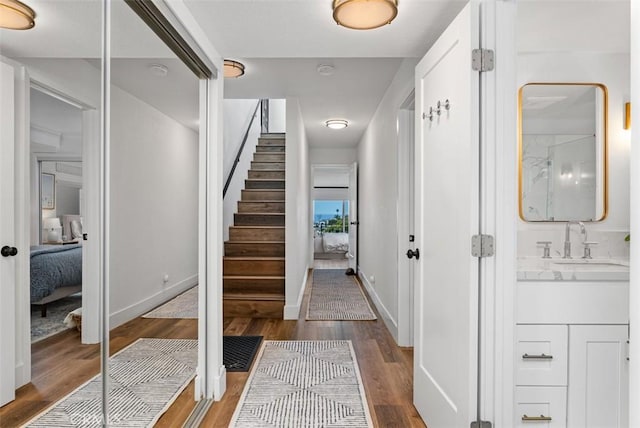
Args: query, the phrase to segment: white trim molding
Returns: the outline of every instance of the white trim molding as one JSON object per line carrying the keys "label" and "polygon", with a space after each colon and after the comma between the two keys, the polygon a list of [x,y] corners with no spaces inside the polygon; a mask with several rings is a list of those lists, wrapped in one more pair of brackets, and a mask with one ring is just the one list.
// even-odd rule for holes
{"label": "white trim molding", "polygon": [[309,278],[309,267],[307,266],[302,282],[296,305],[285,305],[284,310],[284,320],[298,320],[300,312],[305,291]]}
{"label": "white trim molding", "polygon": [[381,316],[387,328],[396,342],[398,337],[398,327],[397,320],[395,320],[378,295],[375,289],[367,279],[367,276],[359,265],[358,270],[358,276]]}

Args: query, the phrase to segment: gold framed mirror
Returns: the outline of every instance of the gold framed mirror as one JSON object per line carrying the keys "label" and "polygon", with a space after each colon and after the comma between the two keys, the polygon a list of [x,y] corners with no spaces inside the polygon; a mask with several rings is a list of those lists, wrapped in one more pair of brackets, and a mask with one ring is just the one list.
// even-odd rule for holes
{"label": "gold framed mirror", "polygon": [[528,83],[520,88],[518,96],[518,138],[519,214],[521,219],[527,222],[601,221],[606,218],[608,205],[607,178],[607,107],[608,99],[606,86],[598,83]]}

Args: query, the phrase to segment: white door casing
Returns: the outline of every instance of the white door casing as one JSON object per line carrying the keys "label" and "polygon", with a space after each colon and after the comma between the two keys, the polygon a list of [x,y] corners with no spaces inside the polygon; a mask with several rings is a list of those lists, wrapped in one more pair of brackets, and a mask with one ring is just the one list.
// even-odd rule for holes
{"label": "white door casing", "polygon": [[[0,121],[2,125],[0,129],[0,246],[17,247],[15,239],[15,222],[14,209],[15,205],[14,182],[14,143],[15,139],[14,90],[14,68],[0,60]],[[0,257],[0,406],[5,404],[15,399],[15,304],[16,266],[15,257]]]}
{"label": "white door casing", "polygon": [[397,211],[398,219],[398,305],[398,334],[397,341],[399,346],[413,346],[414,308],[414,274],[415,262],[407,257],[407,250],[415,250],[415,242],[410,241],[410,235],[415,235],[414,220],[415,209],[414,204],[415,188],[414,184],[415,178],[414,174],[415,144],[415,110],[413,106],[415,96],[413,92],[405,103],[409,102],[410,107],[402,107],[398,112],[398,203]]}
{"label": "white door casing", "polygon": [[[479,84],[478,73],[471,69],[471,51],[479,46],[479,4],[470,1],[443,33],[416,67],[416,198],[416,246],[421,252],[415,275],[415,306],[416,319],[414,343],[414,405],[430,428],[466,426],[475,418],[476,403],[478,259],[471,255],[471,237],[479,230]],[[451,108],[445,107],[447,99]]]}
{"label": "white door casing", "polygon": [[350,221],[349,230],[349,250],[347,254],[349,267],[357,273],[357,255],[358,247],[357,249],[358,239],[358,215],[357,211],[358,205],[358,166],[355,162],[350,166],[349,175],[349,223]]}

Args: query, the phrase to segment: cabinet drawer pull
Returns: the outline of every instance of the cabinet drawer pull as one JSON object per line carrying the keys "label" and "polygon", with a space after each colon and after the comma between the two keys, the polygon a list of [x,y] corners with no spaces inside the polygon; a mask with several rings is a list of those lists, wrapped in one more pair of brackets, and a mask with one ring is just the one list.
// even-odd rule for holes
{"label": "cabinet drawer pull", "polygon": [[548,416],[541,415],[539,416],[527,416],[526,414],[522,416],[521,420],[525,422],[530,421],[552,421],[552,417]]}
{"label": "cabinet drawer pull", "polygon": [[543,353],[538,355],[531,355],[524,353],[526,354],[522,355],[522,359],[536,359],[549,360],[553,359],[553,356],[551,355],[547,355]]}

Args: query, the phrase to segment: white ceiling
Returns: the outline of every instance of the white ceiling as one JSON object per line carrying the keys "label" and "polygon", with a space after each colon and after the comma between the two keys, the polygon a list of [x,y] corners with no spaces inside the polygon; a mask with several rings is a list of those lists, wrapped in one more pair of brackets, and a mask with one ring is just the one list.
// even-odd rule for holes
{"label": "white ceiling", "polygon": [[[403,58],[417,58],[422,56],[466,2],[462,0],[400,0],[398,18],[391,24],[372,31],[350,30],[336,25],[331,16],[331,0],[184,0],[205,32],[223,56],[241,60],[247,65],[247,74],[239,79],[225,82],[225,96],[229,98],[298,97],[310,143],[316,147],[352,147],[356,145],[369,122]],[[192,128],[197,121],[197,81],[187,72],[174,72],[176,58],[123,2],[111,2],[113,13],[112,23],[113,75],[117,85]],[[563,51],[628,52],[629,36],[629,0],[563,0],[518,0],[518,48],[520,52]],[[0,54],[15,58],[100,58],[100,2],[96,0],[26,0],[37,11],[36,28],[28,31],[0,30]],[[147,70],[148,63],[164,61],[171,73],[163,84],[156,85]],[[323,126],[328,118],[344,118],[350,121],[350,127],[342,131],[330,131]],[[317,74],[316,69],[320,63],[335,65],[335,74],[327,77]]]}

